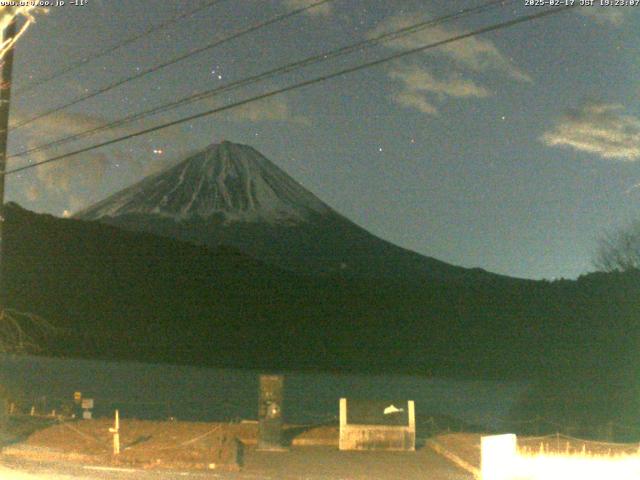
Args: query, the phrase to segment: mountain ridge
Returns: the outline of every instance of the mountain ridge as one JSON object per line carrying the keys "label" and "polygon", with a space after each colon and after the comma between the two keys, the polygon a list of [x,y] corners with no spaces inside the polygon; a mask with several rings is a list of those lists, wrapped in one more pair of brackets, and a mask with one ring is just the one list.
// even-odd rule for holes
{"label": "mountain ridge", "polygon": [[253,257],[292,271],[317,274],[341,274],[351,276],[413,277],[417,279],[501,276],[478,269],[468,269],[450,264],[395,245],[374,235],[331,208],[252,147],[224,141],[188,157],[177,165],[143,180],[74,215],[76,219],[98,221],[129,230],[149,232],[211,247],[225,244],[233,246]]}

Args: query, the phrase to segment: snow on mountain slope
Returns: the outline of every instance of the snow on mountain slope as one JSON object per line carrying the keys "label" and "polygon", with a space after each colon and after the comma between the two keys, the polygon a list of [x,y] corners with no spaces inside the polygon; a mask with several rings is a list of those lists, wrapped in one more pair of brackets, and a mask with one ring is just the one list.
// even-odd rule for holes
{"label": "snow on mountain slope", "polygon": [[475,272],[406,250],[377,237],[332,209],[258,152],[251,147],[223,141],[189,157],[177,165],[141,181],[76,214],[75,219],[95,220],[128,230],[145,232],[211,247],[231,246],[258,260],[289,270],[307,273],[327,273],[404,278],[456,278],[470,274],[483,276],[484,272]]}
{"label": "snow on mountain slope", "polygon": [[330,212],[330,208],[252,147],[222,141],[190,157],[172,168],[147,178],[136,184],[77,214],[77,218],[88,220],[132,214],[154,215],[178,221],[222,217],[225,222],[263,222],[271,224],[294,224],[305,220],[311,213],[322,214]]}

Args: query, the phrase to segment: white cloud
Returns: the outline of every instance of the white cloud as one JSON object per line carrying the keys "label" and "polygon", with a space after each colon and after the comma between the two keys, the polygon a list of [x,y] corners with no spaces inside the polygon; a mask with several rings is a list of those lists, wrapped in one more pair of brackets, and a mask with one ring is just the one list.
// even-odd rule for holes
{"label": "white cloud", "polygon": [[579,13],[594,20],[600,24],[609,24],[617,27],[622,25],[624,22],[624,14],[625,8],[617,8],[592,5],[594,6],[585,7],[578,9]]}
{"label": "white cloud", "polygon": [[[389,77],[400,82],[403,86],[391,96],[392,101],[402,106],[416,109],[424,114],[437,115],[436,101],[443,101],[450,97],[455,98],[485,98],[492,95],[491,91],[474,80],[467,78],[469,74],[491,71],[500,73],[515,81],[528,83],[532,81],[531,77],[516,66],[489,40],[478,37],[471,37],[466,39],[446,44],[432,50],[426,50],[424,55],[438,55],[446,59],[445,72],[437,77],[430,71],[420,66],[395,65],[388,72]],[[465,32],[451,27],[433,26],[411,34],[393,39],[383,44],[390,48],[406,50],[420,47],[460,35]],[[368,38],[375,38],[387,32],[406,28],[428,18],[423,14],[404,14],[388,18],[368,33]]]}
{"label": "white cloud", "polygon": [[605,159],[629,161],[640,161],[640,118],[624,113],[623,105],[598,103],[589,103],[577,109],[572,110],[563,116],[554,128],[542,135],[541,141],[550,146],[563,146],[572,148],[576,150],[595,154]]}
{"label": "white cloud", "polygon": [[105,154],[99,153],[88,153],[58,162],[53,162],[41,165],[36,170],[36,174],[38,178],[47,189],[56,191],[60,193],[69,193],[72,186],[88,189],[94,189],[100,184],[110,165],[110,161]]}
{"label": "white cloud", "polygon": [[[525,72],[519,69],[513,62],[503,55],[491,40],[475,36],[466,39],[445,44],[432,50],[427,50],[424,54],[437,54],[450,60],[460,67],[476,72],[492,70],[501,72],[520,82],[532,82],[531,77]],[[465,32],[452,27],[432,26],[412,34],[391,40],[383,44],[395,49],[413,49],[460,35]],[[392,17],[382,22],[367,34],[369,38],[376,37],[387,32],[405,28],[416,23],[421,19],[426,19],[425,14],[404,14]]]}
{"label": "white cloud", "polygon": [[230,120],[239,122],[243,121],[256,122],[270,121],[287,122],[305,125],[309,125],[310,121],[307,117],[293,114],[286,98],[280,95],[265,98],[265,99],[249,103],[239,107],[229,110],[227,114]]}
{"label": "white cloud", "polygon": [[484,87],[477,84],[471,80],[463,78],[459,72],[444,79],[438,79],[425,69],[416,65],[400,67],[388,72],[390,78],[401,81],[403,85],[402,90],[392,95],[392,100],[399,105],[410,108],[414,108],[423,113],[435,115],[439,112],[430,97],[434,96],[441,100],[451,97],[460,98],[484,98],[490,96],[491,92]]}
{"label": "white cloud", "polygon": [[[146,137],[138,142],[135,155],[123,153],[121,149],[112,147],[107,151],[98,149],[67,158],[63,160],[40,165],[33,170],[38,183],[24,192],[28,200],[35,201],[44,194],[55,194],[60,198],[65,198],[70,207],[82,206],[82,199],[92,198],[94,193],[99,189],[106,175],[116,167],[128,167],[128,172],[135,172],[136,175],[145,176],[171,165],[175,160],[171,155],[154,155],[152,150],[159,148],[164,150],[166,145],[172,145],[172,154],[179,150],[182,137],[178,126],[163,130],[157,137]],[[25,126],[18,130],[23,148],[27,150],[66,137],[81,133],[108,124],[110,120],[91,115],[62,112],[57,112]],[[86,137],[82,143],[72,142],[32,153],[27,156],[10,159],[9,169],[25,165],[27,157],[30,163],[37,163],[88,144],[92,144],[129,133],[134,124],[136,130],[152,126],[144,120],[133,124],[125,125],[101,132],[95,136]],[[18,124],[31,117],[19,112],[13,116],[13,122]],[[143,154],[146,148],[148,155]]]}
{"label": "white cloud", "polygon": [[[324,3],[317,6],[309,9],[304,12],[307,14],[313,16],[329,16],[332,12],[331,3]],[[310,5],[319,1],[317,0],[283,0],[285,7],[290,10],[296,10]]]}
{"label": "white cloud", "polygon": [[[182,159],[184,150],[192,146],[183,132],[183,126],[172,126],[156,134],[130,140],[107,149],[98,149],[57,161],[40,165],[28,171],[33,175],[17,175],[14,185],[21,179],[22,185],[16,189],[20,196],[19,201],[28,202],[50,201],[60,203],[72,213],[86,206],[104,194],[104,188],[121,180],[132,181],[164,169]],[[111,123],[109,119],[91,115],[62,112],[58,112],[18,129],[12,142],[20,150],[27,150],[69,136]],[[152,126],[148,121],[144,120],[105,131],[78,141],[32,153],[26,156],[9,159],[9,169],[40,162],[61,154],[116,137]],[[12,122],[20,123],[32,116],[19,111],[12,114]],[[171,118],[155,117],[154,123]],[[107,177],[117,171],[116,179]]]}
{"label": "white cloud", "polygon": [[[118,161],[118,157],[109,157],[101,151],[91,151],[62,161],[43,164],[33,170],[38,181],[38,185],[31,185],[25,193],[28,200],[35,201],[44,193],[55,193],[70,198],[72,190],[93,191],[102,181],[112,161]],[[55,140],[58,138],[73,135],[103,125],[109,121],[96,117],[82,114],[66,113],[61,112],[43,118],[20,129],[26,148],[30,149]],[[34,152],[27,157],[33,163],[41,162],[65,151],[69,148],[55,147],[55,148]],[[25,164],[24,158],[10,160],[10,169]],[[20,123],[27,117],[18,113],[14,122]]]}
{"label": "white cloud", "polygon": [[[32,123],[22,128],[29,131],[33,135],[38,134],[47,137],[54,137],[58,135],[71,135],[103,125],[109,121],[94,116],[74,113],[57,112],[57,113],[45,116]],[[12,119],[11,126],[21,124],[31,118],[23,113],[12,114]]]}
{"label": "white cloud", "polygon": [[417,66],[409,66],[393,70],[388,75],[393,79],[401,80],[409,91],[421,91],[453,97],[469,97],[484,98],[490,96],[491,92],[484,87],[477,84],[471,80],[463,78],[460,74],[450,76],[443,80],[437,79],[429,71]]}
{"label": "white cloud", "polygon": [[419,92],[406,90],[397,93],[392,96],[392,100],[396,103],[402,106],[416,109],[424,114],[436,115],[438,112],[437,108],[431,103],[429,101],[426,96]]}
{"label": "white cloud", "polygon": [[[59,161],[42,164],[32,170],[33,176],[24,176],[22,197],[24,201],[33,202],[44,201],[61,202],[71,211],[78,209],[97,192],[113,163],[123,161],[116,151],[106,152],[95,150]],[[20,145],[20,150],[33,148],[54,141],[58,138],[76,134],[106,124],[107,120],[88,115],[59,112],[25,126],[17,131],[16,143]],[[13,158],[9,160],[9,169],[16,168],[27,164],[27,157],[31,164],[43,161],[76,148],[73,144],[66,145],[32,153],[24,157]],[[19,112],[13,115],[13,121],[19,123],[30,117]],[[115,134],[121,133],[123,129],[116,129]]]}

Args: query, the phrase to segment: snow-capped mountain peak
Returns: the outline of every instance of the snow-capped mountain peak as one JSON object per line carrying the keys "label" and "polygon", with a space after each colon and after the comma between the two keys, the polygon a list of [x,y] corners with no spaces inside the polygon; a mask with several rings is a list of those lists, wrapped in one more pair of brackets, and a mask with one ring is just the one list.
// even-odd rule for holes
{"label": "snow-capped mountain peak", "polygon": [[128,215],[154,215],[179,221],[217,217],[225,222],[264,222],[272,224],[294,224],[305,220],[312,214],[325,214],[331,211],[329,207],[274,164],[251,147],[225,141],[213,145],[160,173],[147,178],[77,214],[76,217],[87,220]]}

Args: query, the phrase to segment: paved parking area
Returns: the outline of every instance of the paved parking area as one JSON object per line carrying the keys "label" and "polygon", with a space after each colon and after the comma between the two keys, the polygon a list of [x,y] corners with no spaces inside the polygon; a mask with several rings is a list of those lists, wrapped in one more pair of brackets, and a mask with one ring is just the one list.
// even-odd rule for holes
{"label": "paved parking area", "polygon": [[428,448],[422,448],[415,452],[341,452],[332,447],[296,447],[284,452],[259,452],[252,448],[246,449],[242,470],[236,473],[211,471],[179,472],[94,467],[66,462],[38,462],[13,456],[0,458],[0,477],[4,480],[50,480],[87,479],[110,480],[137,479],[144,480],[173,480],[189,478],[232,480],[426,480],[472,480],[473,476]]}

